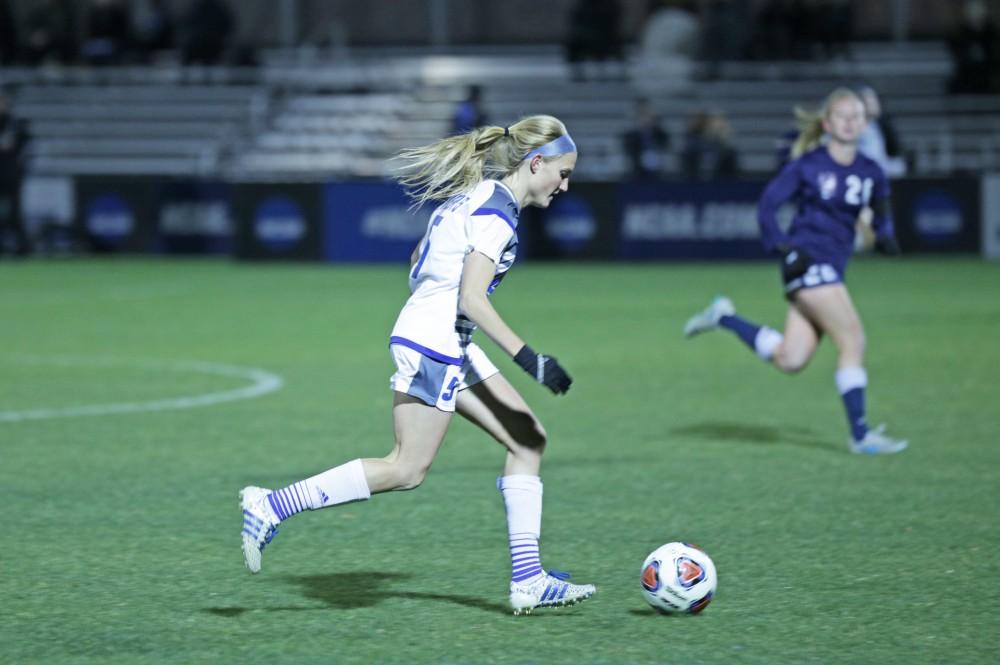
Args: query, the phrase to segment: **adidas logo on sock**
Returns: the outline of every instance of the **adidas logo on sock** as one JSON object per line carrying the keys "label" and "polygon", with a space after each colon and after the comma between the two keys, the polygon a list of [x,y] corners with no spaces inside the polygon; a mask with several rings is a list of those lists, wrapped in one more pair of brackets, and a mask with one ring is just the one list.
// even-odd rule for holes
{"label": "adidas logo on sock", "polygon": [[321,502],[324,504],[328,502],[329,502],[329,498],[327,494],[321,489],[317,487],[317,490],[321,498]]}

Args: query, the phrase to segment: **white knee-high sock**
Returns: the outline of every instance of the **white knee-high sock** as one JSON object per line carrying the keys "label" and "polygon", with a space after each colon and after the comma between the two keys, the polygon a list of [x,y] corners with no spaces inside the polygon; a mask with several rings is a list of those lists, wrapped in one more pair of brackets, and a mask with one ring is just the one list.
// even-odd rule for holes
{"label": "white knee-high sock", "polygon": [[497,485],[503,497],[506,509],[509,541],[512,565],[512,582],[526,582],[542,574],[539,547],[541,520],[543,487],[539,477],[526,475],[510,475],[498,479]]}
{"label": "white knee-high sock", "polygon": [[371,495],[361,460],[357,459],[273,492],[267,496],[271,506],[281,521],[308,508],[314,510],[349,502],[368,499]]}

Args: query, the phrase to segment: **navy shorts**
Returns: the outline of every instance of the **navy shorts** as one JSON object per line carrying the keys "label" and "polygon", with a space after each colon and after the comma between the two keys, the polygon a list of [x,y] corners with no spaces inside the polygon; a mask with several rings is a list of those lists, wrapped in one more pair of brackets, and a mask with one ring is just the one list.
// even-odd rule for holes
{"label": "navy shorts", "polygon": [[783,274],[785,297],[790,299],[795,293],[801,290],[832,284],[844,283],[843,276],[837,268],[828,263],[815,263],[808,266],[806,271],[792,278],[786,278]]}

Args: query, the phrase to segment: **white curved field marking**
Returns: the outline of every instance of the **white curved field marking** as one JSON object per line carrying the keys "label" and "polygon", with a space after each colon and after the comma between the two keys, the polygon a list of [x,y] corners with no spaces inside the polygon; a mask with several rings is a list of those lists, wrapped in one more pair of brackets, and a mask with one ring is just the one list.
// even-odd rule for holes
{"label": "white curved field marking", "polygon": [[20,357],[15,360],[20,364],[85,367],[119,367],[201,373],[219,376],[249,379],[251,384],[237,389],[156,400],[20,410],[0,410],[0,422],[14,422],[46,419],[162,411],[203,407],[233,401],[255,398],[282,389],[284,382],[280,376],[261,369],[204,362],[170,362],[118,361],[110,359],[87,359],[56,357]]}

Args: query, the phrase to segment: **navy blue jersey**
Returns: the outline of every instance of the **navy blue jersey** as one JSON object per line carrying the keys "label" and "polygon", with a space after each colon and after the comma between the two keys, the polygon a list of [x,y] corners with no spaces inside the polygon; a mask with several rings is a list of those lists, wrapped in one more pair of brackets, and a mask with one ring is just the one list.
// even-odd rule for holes
{"label": "navy blue jersey", "polygon": [[[855,226],[860,210],[867,205],[875,212],[873,224],[876,235],[881,239],[894,236],[893,224],[889,210],[889,188],[887,179],[876,162],[858,153],[852,164],[845,166],[834,161],[825,146],[821,146],[788,163],[765,189],[758,206],[758,219],[765,249],[775,251],[782,247],[802,249],[817,262],[832,264],[842,273],[854,248]],[[777,210],[788,201],[797,203],[798,207],[790,228],[784,233],[777,224]]]}

